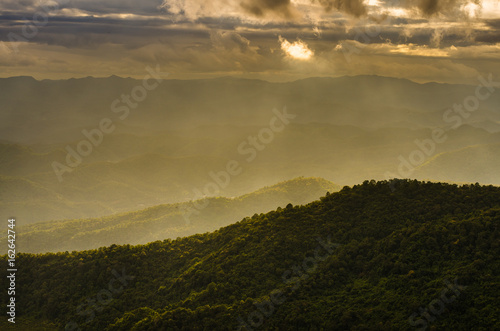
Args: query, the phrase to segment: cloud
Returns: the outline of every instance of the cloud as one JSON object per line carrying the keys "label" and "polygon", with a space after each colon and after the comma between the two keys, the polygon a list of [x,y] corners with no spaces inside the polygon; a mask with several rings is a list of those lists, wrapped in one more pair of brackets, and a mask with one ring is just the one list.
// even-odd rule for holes
{"label": "cloud", "polygon": [[[132,0],[60,0],[66,4],[55,7],[56,0],[49,0],[54,9],[50,13],[47,24],[39,27],[36,36],[19,45],[19,55],[9,53],[9,33],[22,34],[22,29],[40,7],[40,0],[2,0],[0,4],[0,64],[2,76],[31,75],[43,78],[119,75],[124,76],[141,76],[145,66],[157,63],[177,77],[205,77],[217,75],[266,75],[276,80],[310,76],[353,74],[403,75],[407,69],[408,78],[435,80],[445,77],[450,80],[473,76],[499,66],[498,45],[500,41],[500,7],[497,0],[340,0],[148,0],[139,2]],[[353,55],[351,64],[347,65],[343,52],[333,51],[338,44],[356,47],[360,52]],[[482,18],[481,9],[490,10],[488,19]],[[437,60],[447,64],[442,68],[436,67]]]}
{"label": "cloud", "polygon": [[291,4],[290,0],[246,0],[241,3],[242,8],[248,13],[253,15],[257,17],[267,17],[272,16],[281,17],[287,19],[294,19],[300,16],[295,7]]}
{"label": "cloud", "polygon": [[367,10],[364,1],[360,0],[317,0],[325,9],[328,13],[334,9],[338,10],[338,11],[352,15],[356,17],[359,17],[366,14]]}
{"label": "cloud", "polygon": [[480,14],[482,6],[482,0],[413,0],[412,2],[420,11],[423,15],[428,17],[433,16],[438,14],[448,16],[452,16],[456,17],[463,16],[467,18],[475,18]]}
{"label": "cloud", "polygon": [[431,45],[435,47],[439,47],[443,38],[444,31],[441,29],[435,29],[431,37]]}
{"label": "cloud", "polygon": [[237,33],[230,31],[211,31],[210,35],[212,43],[215,47],[221,47],[227,50],[232,50],[237,48],[243,53],[244,53],[250,50],[250,41]]}
{"label": "cloud", "polygon": [[431,17],[440,16],[458,18],[472,18],[476,17],[480,14],[482,6],[482,0],[405,0],[401,1],[397,0],[385,0],[383,3],[385,7],[392,8],[401,8],[414,9],[418,12],[413,14],[419,14],[425,17]]}
{"label": "cloud", "polygon": [[291,43],[287,40],[279,36],[279,41],[281,45],[281,49],[292,59],[305,60],[309,60],[314,55],[313,51],[309,49],[308,45],[298,38],[295,42]]}
{"label": "cloud", "polygon": [[64,9],[68,10],[77,9],[82,13],[90,15],[111,14],[131,14],[148,16],[158,14],[158,7],[163,2],[160,0],[143,0],[139,1],[123,0],[42,0],[44,1],[36,0],[2,0],[0,3],[0,12],[10,11],[17,12],[31,12],[31,15],[36,12],[44,12],[59,13]]}
{"label": "cloud", "polygon": [[216,17],[231,16],[236,17],[243,21],[251,21],[257,19],[268,21],[295,21],[303,19],[308,16],[308,13],[314,10],[319,4],[323,11],[328,13],[335,10],[339,12],[358,17],[367,13],[363,0],[305,0],[301,1],[283,0],[243,0],[239,1],[221,0],[165,0],[161,6],[166,9],[169,13],[182,16],[191,20],[195,20],[205,17]]}
{"label": "cloud", "polygon": [[418,0],[417,2],[417,6],[424,15],[430,16],[442,11],[444,10],[442,9],[449,9],[450,7],[454,7],[457,1],[455,0]]}

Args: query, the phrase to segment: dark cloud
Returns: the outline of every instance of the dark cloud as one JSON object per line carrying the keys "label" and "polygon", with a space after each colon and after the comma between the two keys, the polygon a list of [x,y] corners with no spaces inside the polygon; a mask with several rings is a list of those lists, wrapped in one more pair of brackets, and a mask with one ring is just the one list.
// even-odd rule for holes
{"label": "dark cloud", "polygon": [[[288,0],[245,0],[241,5],[248,13],[258,17],[265,17],[271,15],[289,19],[293,19],[299,16],[297,11],[293,4]],[[364,16],[367,12],[366,7],[362,0],[311,0],[312,3],[318,2],[324,8],[326,12],[330,12],[334,10],[357,17]]]}
{"label": "dark cloud", "polygon": [[246,11],[251,14],[258,17],[265,17],[270,15],[290,19],[295,17],[296,13],[294,8],[289,0],[246,0],[241,3],[241,7]]}
{"label": "dark cloud", "polygon": [[437,13],[448,10],[453,9],[457,3],[457,1],[455,0],[417,0],[417,6],[423,14],[427,16],[431,16]]}
{"label": "dark cloud", "polygon": [[484,21],[488,26],[494,29],[500,29],[500,19],[489,19]]}
{"label": "dark cloud", "polygon": [[78,8],[93,13],[133,13],[139,15],[157,15],[159,11],[158,7],[162,5],[162,0],[139,0],[141,1],[133,0],[65,0],[69,8]]}
{"label": "dark cloud", "polygon": [[325,9],[328,12],[334,9],[339,11],[345,13],[358,17],[365,15],[367,12],[366,8],[362,0],[317,0]]}
{"label": "dark cloud", "polygon": [[500,43],[500,33],[497,31],[493,32],[486,32],[478,36],[476,36],[475,40],[478,42],[488,44],[495,44]]}
{"label": "dark cloud", "polygon": [[[143,0],[139,1],[131,0],[56,0],[57,5],[51,5],[47,8],[64,9],[62,8],[74,9],[78,9],[86,12],[90,14],[121,14],[132,13],[138,15],[144,15],[146,16],[159,14],[159,7],[162,3],[162,0]],[[43,10],[43,8],[45,1],[31,0],[24,0],[27,1],[31,1],[34,7],[38,8],[38,10]]]}
{"label": "dark cloud", "polygon": [[[162,19],[134,19],[124,20],[102,17],[102,18],[90,16],[82,17],[59,16],[50,18],[45,25],[38,28],[38,33],[27,40],[32,43],[62,46],[69,48],[95,48],[102,44],[108,43],[124,45],[128,48],[136,48],[156,42],[161,39],[167,39],[176,37],[193,38],[205,38],[209,35],[205,29],[183,28],[171,21]],[[25,15],[0,15],[0,41],[9,41],[9,35],[13,33],[23,38],[23,26],[30,21],[21,20]]]}

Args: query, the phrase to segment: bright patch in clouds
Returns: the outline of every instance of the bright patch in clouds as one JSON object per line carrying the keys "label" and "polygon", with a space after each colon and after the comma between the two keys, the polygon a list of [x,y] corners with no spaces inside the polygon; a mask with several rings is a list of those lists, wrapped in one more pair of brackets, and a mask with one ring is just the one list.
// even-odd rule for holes
{"label": "bright patch in clouds", "polygon": [[312,50],[310,50],[306,43],[305,43],[298,38],[296,42],[291,43],[287,40],[279,36],[279,41],[281,44],[281,49],[289,56],[295,59],[302,60],[309,60],[314,54]]}
{"label": "bright patch in clouds", "polygon": [[471,2],[464,5],[461,7],[462,11],[466,13],[470,18],[476,18],[481,8],[480,6],[472,2]]}
{"label": "bright patch in clouds", "polygon": [[381,2],[378,0],[365,0],[364,3],[365,5],[372,6],[377,6],[381,5]]}
{"label": "bright patch in clouds", "polygon": [[496,0],[483,0],[482,3],[482,17],[491,19],[492,18],[500,18],[500,1]]}

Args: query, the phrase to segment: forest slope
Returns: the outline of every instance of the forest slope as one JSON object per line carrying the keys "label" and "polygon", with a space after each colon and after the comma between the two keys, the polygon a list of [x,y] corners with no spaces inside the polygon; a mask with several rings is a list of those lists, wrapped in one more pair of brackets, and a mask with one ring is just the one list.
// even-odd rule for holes
{"label": "forest slope", "polygon": [[[334,330],[409,330],[425,326],[438,329],[473,330],[500,330],[498,301],[500,280],[499,255],[500,187],[469,185],[462,186],[414,181],[399,180],[391,183],[371,181],[331,194],[305,206],[291,206],[249,218],[211,233],[135,246],[112,246],[89,251],[40,255],[22,254],[17,257],[22,273],[18,274],[18,319],[27,323],[54,323],[69,330],[131,330],[230,330],[239,329]],[[3,276],[0,285],[7,289],[7,279]]]}

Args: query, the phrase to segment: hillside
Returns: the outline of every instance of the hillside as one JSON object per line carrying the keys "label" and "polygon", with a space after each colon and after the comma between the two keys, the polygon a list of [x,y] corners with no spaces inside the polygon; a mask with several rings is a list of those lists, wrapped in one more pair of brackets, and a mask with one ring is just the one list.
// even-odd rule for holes
{"label": "hillside", "polygon": [[[17,228],[17,247],[19,251],[26,253],[34,253],[70,251],[93,249],[114,244],[144,244],[158,240],[171,239],[212,231],[240,220],[246,216],[269,211],[281,207],[285,207],[288,203],[303,204],[316,200],[327,192],[335,192],[339,190],[339,186],[320,178],[298,178],[293,180],[282,182],[236,198],[208,198],[199,201],[155,206],[142,210],[99,218],[43,222]],[[7,237],[1,236],[0,245],[7,246]],[[205,206],[199,209],[194,206]]]}
{"label": "hillside", "polygon": [[[500,272],[499,252],[500,187],[469,185],[462,186],[404,180],[390,183],[370,181],[326,196],[305,206],[291,206],[248,218],[214,232],[136,246],[112,246],[89,251],[40,255],[20,254],[18,280],[18,321],[37,326],[56,324],[61,329],[80,330],[257,330],[375,330],[412,330],[418,327],[440,330],[499,330]],[[7,289],[7,278],[1,277],[0,286]]]}

